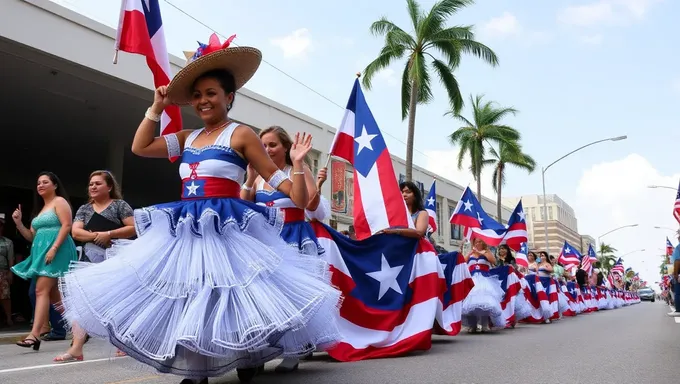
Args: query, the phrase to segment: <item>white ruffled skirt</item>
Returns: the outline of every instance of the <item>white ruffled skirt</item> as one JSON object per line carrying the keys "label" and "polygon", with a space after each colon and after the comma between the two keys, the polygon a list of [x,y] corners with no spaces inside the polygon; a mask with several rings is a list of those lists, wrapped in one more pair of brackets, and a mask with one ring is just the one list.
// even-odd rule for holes
{"label": "white ruffled skirt", "polygon": [[467,316],[486,317],[490,317],[494,325],[505,325],[506,322],[503,315],[501,304],[505,293],[501,287],[501,281],[497,278],[493,276],[485,276],[481,273],[477,272],[472,275],[474,286],[463,301],[462,310],[464,326],[470,326]]}
{"label": "white ruffled skirt", "polygon": [[232,369],[253,367],[280,356],[303,356],[316,347],[327,348],[340,339],[337,324],[340,292],[331,286],[328,266],[322,257],[301,254],[278,236],[284,221],[278,210],[255,205],[238,199],[208,199],[164,204],[134,211],[138,238],[109,249],[116,255],[98,264],[78,263],[60,280],[65,316],[71,323],[76,322],[88,334],[105,338],[129,356],[162,372],[191,377],[219,376]]}

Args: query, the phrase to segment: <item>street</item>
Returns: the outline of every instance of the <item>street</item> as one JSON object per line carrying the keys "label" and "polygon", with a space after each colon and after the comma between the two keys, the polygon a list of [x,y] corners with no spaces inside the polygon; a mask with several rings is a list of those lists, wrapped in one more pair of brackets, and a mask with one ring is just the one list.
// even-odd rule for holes
{"label": "street", "polygon": [[[473,335],[462,334],[453,338],[436,336],[431,351],[402,358],[373,360],[354,363],[330,362],[325,354],[317,354],[312,360],[303,362],[297,372],[290,374],[276,374],[272,371],[278,361],[267,364],[267,372],[257,377],[254,383],[316,383],[335,384],[370,383],[380,384],[417,383],[465,384],[480,383],[592,383],[601,382],[634,383],[677,382],[680,374],[677,367],[680,345],[680,318],[667,318],[668,306],[659,302],[653,303],[643,302],[634,306],[564,319],[549,325],[519,325],[515,330],[501,330],[493,334]],[[178,377],[156,375],[152,372],[128,368],[129,358],[121,358],[111,361],[114,350],[103,341],[93,340],[86,345],[85,362],[62,365],[50,364],[53,357],[67,349],[68,341],[43,343],[38,353],[9,344],[0,345],[0,383],[7,384],[121,384],[125,383],[158,384],[180,383]],[[224,377],[211,379],[210,383],[238,383],[236,375],[232,373]]]}

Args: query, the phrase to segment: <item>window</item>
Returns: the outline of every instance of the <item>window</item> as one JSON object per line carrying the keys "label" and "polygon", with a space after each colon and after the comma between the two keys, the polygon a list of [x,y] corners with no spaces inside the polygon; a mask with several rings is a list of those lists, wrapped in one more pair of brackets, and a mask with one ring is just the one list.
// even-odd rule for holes
{"label": "window", "polygon": [[313,162],[313,166],[312,171],[315,179],[319,169],[318,166],[318,159],[314,159]]}
{"label": "window", "polygon": [[549,207],[548,208],[548,220],[553,220],[553,207],[551,206]]}
{"label": "window", "polygon": [[[450,224],[450,239],[453,240],[461,240],[462,238],[462,227],[459,225],[454,224]],[[456,204],[453,204],[449,206],[449,217],[450,217],[454,214]]]}
{"label": "window", "polygon": [[436,217],[437,223],[437,235],[440,236],[442,235],[442,221],[441,208],[441,204],[438,202],[436,202],[436,213],[437,219]]}

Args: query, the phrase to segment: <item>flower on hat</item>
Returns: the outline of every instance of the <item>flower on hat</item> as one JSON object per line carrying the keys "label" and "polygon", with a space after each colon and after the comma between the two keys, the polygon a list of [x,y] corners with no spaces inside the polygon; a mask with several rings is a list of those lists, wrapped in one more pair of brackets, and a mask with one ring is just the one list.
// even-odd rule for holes
{"label": "flower on hat", "polygon": [[198,42],[199,48],[194,52],[189,52],[185,51],[184,53],[187,60],[187,64],[194,61],[199,58],[214,52],[228,48],[233,40],[237,37],[235,34],[226,39],[224,43],[221,43],[217,34],[213,33],[210,37],[208,44]]}

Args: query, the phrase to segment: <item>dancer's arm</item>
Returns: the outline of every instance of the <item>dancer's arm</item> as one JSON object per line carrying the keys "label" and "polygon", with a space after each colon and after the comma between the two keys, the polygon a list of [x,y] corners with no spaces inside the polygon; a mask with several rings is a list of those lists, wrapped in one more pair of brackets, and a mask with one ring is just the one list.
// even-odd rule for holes
{"label": "dancer's arm", "polygon": [[161,115],[166,106],[170,104],[166,94],[167,90],[167,86],[161,86],[155,91],[154,102],[150,109],[148,110],[136,131],[133,141],[131,150],[134,154],[142,157],[155,158],[170,158],[179,156],[182,152],[187,137],[193,130],[182,130],[176,133],[157,137],[155,135],[156,128]]}
{"label": "dancer's arm", "polygon": [[[327,176],[327,168],[325,167],[318,170],[316,182],[315,186],[317,187],[311,192],[310,199],[309,203],[307,207],[307,210],[312,212],[317,210],[320,204],[321,200],[321,189],[323,184],[326,180]],[[307,180],[308,186],[310,182],[314,185],[314,180]]]}
{"label": "dancer's arm", "polygon": [[303,159],[311,148],[311,135],[305,135],[301,138],[297,133],[291,151],[291,157],[293,164],[293,169],[291,173],[292,180],[284,175],[273,162],[269,157],[256,133],[249,127],[242,125],[236,128],[232,136],[231,144],[233,149],[241,153],[243,157],[247,160],[262,178],[271,186],[289,196],[296,206],[296,207],[305,209],[309,201],[309,196],[306,181]]}
{"label": "dancer's arm", "polygon": [[419,212],[416,218],[415,223],[415,229],[411,228],[391,228],[384,230],[384,233],[393,234],[397,234],[405,237],[416,238],[420,238],[424,237],[428,227],[429,216],[427,212],[423,210]]}
{"label": "dancer's arm", "polygon": [[46,264],[50,264],[53,260],[58,250],[65,240],[71,231],[72,223],[72,212],[70,206],[66,200],[60,196],[55,199],[55,210],[61,225],[60,229],[55,240],[45,257]]}
{"label": "dancer's arm", "polygon": [[240,193],[240,198],[249,201],[254,201],[255,199],[256,191],[255,186],[259,179],[259,175],[258,174],[250,163],[249,163],[247,167],[247,173],[246,180],[242,186]]}

